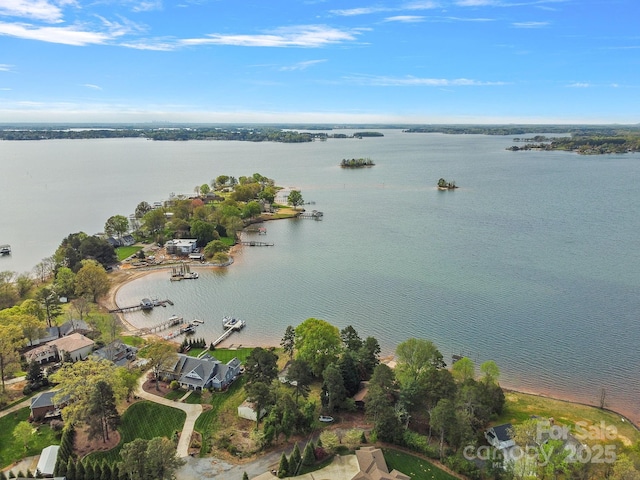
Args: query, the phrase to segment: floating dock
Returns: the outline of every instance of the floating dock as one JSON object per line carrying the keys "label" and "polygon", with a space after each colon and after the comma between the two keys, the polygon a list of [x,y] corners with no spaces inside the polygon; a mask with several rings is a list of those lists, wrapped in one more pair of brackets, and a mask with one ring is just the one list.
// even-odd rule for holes
{"label": "floating dock", "polygon": [[190,334],[194,332],[198,324],[194,320],[193,322],[185,323],[181,324],[178,329],[171,332],[163,337],[165,340],[169,340],[183,334]]}
{"label": "floating dock", "polygon": [[199,278],[199,274],[196,272],[191,272],[190,266],[183,263],[179,267],[173,266],[170,281],[179,281],[185,279],[195,279]]}

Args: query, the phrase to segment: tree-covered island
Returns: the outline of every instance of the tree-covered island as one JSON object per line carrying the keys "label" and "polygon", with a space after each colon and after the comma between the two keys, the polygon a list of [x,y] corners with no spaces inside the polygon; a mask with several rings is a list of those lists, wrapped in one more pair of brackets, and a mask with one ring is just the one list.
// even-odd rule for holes
{"label": "tree-covered island", "polygon": [[439,190],[453,190],[457,188],[459,187],[455,184],[455,181],[448,181],[441,177],[438,181],[437,186]]}
{"label": "tree-covered island", "polygon": [[369,158],[353,158],[349,159],[342,159],[340,166],[342,168],[361,168],[374,166],[376,164]]}

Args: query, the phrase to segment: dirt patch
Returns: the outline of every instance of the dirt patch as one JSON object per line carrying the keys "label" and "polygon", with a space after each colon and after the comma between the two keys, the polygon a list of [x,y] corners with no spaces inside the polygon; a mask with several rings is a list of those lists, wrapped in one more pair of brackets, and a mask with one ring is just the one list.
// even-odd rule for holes
{"label": "dirt patch", "polygon": [[100,437],[89,439],[88,431],[88,427],[76,429],[74,443],[74,451],[81,459],[88,454],[99,451],[106,451],[110,450],[118,445],[120,441],[120,434],[116,431],[109,431],[109,439],[105,441]]}

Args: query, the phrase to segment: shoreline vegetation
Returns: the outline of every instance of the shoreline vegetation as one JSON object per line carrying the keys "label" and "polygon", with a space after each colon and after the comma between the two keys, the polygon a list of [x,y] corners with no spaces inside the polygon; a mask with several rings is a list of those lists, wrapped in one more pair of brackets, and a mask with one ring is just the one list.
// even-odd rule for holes
{"label": "shoreline vegetation", "polygon": [[[157,141],[222,140],[261,142],[302,143],[332,139],[359,139],[385,136],[382,132],[366,130],[348,134],[337,131],[343,128],[369,128],[365,125],[338,127],[330,125],[202,125],[168,124],[160,127],[143,124],[126,125],[122,124],[88,125],[80,124],[22,124],[18,125],[0,125],[0,140],[15,141],[66,139],[144,138]],[[377,128],[401,129],[403,133],[431,133],[475,135],[515,135],[536,134],[534,138],[514,138],[513,142],[526,142],[523,146],[514,145],[505,149],[511,151],[533,150],[556,151],[571,151],[584,155],[632,153],[640,151],[640,125],[583,125],[575,124],[559,125],[555,124],[491,125],[407,125],[391,124],[372,126]],[[547,138],[542,134],[555,134],[559,137]]]}
{"label": "shoreline vegetation", "polygon": [[353,158],[349,159],[343,159],[340,163],[340,168],[363,168],[375,166],[375,163],[369,158]]}

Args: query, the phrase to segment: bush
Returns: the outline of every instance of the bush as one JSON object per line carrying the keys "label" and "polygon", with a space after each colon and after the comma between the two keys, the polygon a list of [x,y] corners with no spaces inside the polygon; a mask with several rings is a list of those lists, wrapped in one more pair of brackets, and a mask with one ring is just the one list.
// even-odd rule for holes
{"label": "bush", "polygon": [[171,390],[173,390],[175,391],[180,389],[180,385],[178,381],[177,380],[173,380],[172,382],[171,380],[170,386]]}
{"label": "bush", "polygon": [[408,430],[406,430],[403,435],[403,444],[408,448],[419,453],[424,454],[430,458],[436,459],[439,458],[439,452],[436,446],[429,445],[428,438],[415,432]]}

